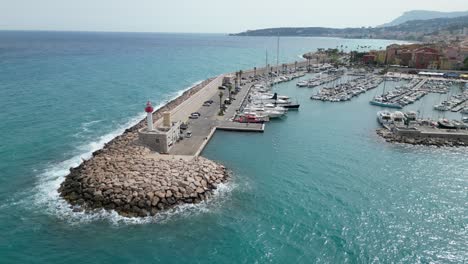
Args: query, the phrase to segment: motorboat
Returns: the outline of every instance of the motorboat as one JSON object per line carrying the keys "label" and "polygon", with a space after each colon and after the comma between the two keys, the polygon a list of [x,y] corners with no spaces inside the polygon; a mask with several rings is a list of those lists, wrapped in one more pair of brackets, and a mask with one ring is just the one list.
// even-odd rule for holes
{"label": "motorboat", "polygon": [[274,110],[255,110],[257,111],[248,112],[244,112],[244,114],[249,115],[254,115],[267,116],[271,119],[275,118],[279,118],[285,115],[285,112],[278,111]]}
{"label": "motorboat", "polygon": [[282,107],[287,109],[294,110],[298,110],[300,106],[300,104],[286,104],[288,105],[283,105]]}
{"label": "motorboat", "polygon": [[391,118],[394,125],[397,126],[404,126],[405,122],[405,117],[403,113],[399,111],[398,111],[391,113]]}
{"label": "motorboat", "polygon": [[435,105],[434,108],[435,110],[442,111],[448,111],[450,109],[449,106],[448,106],[444,104],[437,104],[439,105]]}
{"label": "motorboat", "polygon": [[439,128],[450,129],[456,129],[455,123],[454,125],[450,120],[446,119],[440,119],[437,123]]}
{"label": "motorboat", "polygon": [[254,113],[248,113],[246,114],[240,115],[235,118],[234,121],[241,123],[262,123],[267,122],[269,121],[268,117],[258,115]]}
{"label": "motorboat", "polygon": [[377,117],[378,121],[381,125],[385,125],[393,123],[391,113],[388,111],[384,111],[386,110],[377,112]]}
{"label": "motorboat", "polygon": [[408,121],[416,121],[417,117],[417,112],[413,111],[409,111],[409,112],[404,113],[405,117]]}
{"label": "motorboat", "polygon": [[373,105],[384,107],[400,109],[402,109],[402,106],[400,104],[396,103],[386,102],[374,99],[370,101],[370,104]]}

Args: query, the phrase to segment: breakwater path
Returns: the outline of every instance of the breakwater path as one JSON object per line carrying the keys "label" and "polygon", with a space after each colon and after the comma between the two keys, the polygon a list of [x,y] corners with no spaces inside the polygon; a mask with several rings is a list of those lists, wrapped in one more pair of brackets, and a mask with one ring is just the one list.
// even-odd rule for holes
{"label": "breakwater path", "polygon": [[[218,115],[222,102],[228,95],[228,91],[218,89],[226,75],[222,75],[206,80],[190,89],[153,113],[153,118],[157,127],[162,123],[163,112],[169,112],[173,121],[180,121],[188,123],[192,135],[175,144],[171,149],[169,155],[162,155],[152,151],[138,140],[138,131],[146,127],[144,120],[140,122],[109,142],[101,149],[93,153],[92,158],[84,161],[78,167],[70,169],[70,173],[60,187],[58,191],[63,198],[70,203],[74,210],[92,211],[101,209],[114,210],[121,215],[129,217],[155,215],[160,211],[183,203],[197,203],[209,197],[219,184],[228,180],[229,176],[227,169],[222,165],[199,156],[211,137],[217,129],[239,131],[250,131],[261,132],[265,129],[263,124],[242,124],[231,121],[233,117],[244,101],[250,90],[248,86],[244,85],[234,99],[223,116]],[[189,121],[189,115],[194,112],[200,113],[200,117]],[[204,102],[210,100],[214,102],[209,106],[203,106]],[[254,71],[247,71],[245,76],[252,76]],[[223,97],[218,97],[221,90]],[[261,74],[262,68],[256,73]]]}
{"label": "breakwater path", "polygon": [[[131,217],[153,215],[162,210],[184,203],[196,203],[209,197],[218,184],[225,182],[228,178],[228,173],[225,167],[217,163],[201,157],[187,156],[159,155],[140,143],[138,139],[138,130],[146,127],[143,120],[136,125],[128,129],[121,135],[108,142],[102,149],[94,152],[92,158],[84,161],[78,167],[70,169],[70,174],[66,176],[58,191],[63,198],[70,203],[74,210],[81,211],[81,210],[90,211],[102,209],[113,210],[122,215]],[[190,111],[190,104],[181,104],[188,99],[201,97],[206,92],[204,90],[215,78],[207,80],[185,92],[181,95],[153,113],[153,118],[159,120],[164,112],[173,110],[176,115],[182,115],[184,109]]]}

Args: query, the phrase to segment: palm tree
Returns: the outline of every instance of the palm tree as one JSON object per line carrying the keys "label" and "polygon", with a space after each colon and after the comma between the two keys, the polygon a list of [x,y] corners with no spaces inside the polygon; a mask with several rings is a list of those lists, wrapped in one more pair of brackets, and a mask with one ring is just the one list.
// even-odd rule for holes
{"label": "palm tree", "polygon": [[242,77],[243,71],[241,70],[239,70],[239,87],[241,84]]}
{"label": "palm tree", "polygon": [[238,84],[238,73],[236,70],[235,74],[236,76],[234,82],[235,80],[235,85],[237,88]]}
{"label": "palm tree", "polygon": [[227,90],[228,88],[228,97],[230,100],[231,97],[232,85],[228,85]]}
{"label": "palm tree", "polygon": [[257,74],[256,73],[257,67],[254,67],[254,76],[255,78]]}
{"label": "palm tree", "polygon": [[224,95],[222,91],[219,92],[220,102],[220,112],[222,113],[223,110],[222,105],[222,99],[223,95]]}

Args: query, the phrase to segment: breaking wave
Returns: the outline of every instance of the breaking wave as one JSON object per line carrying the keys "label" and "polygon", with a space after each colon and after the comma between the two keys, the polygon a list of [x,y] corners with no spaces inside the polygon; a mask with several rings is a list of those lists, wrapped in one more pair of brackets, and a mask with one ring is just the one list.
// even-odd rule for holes
{"label": "breaking wave", "polygon": [[[100,137],[96,140],[77,147],[79,154],[67,160],[54,164],[50,166],[38,175],[38,184],[31,190],[34,210],[38,209],[72,224],[85,223],[105,220],[113,224],[140,224],[158,222],[164,222],[175,216],[196,214],[196,213],[209,211],[212,206],[217,204],[234,188],[235,184],[221,184],[215,192],[213,197],[207,201],[204,201],[198,204],[191,204],[181,205],[160,213],[154,217],[134,218],[128,218],[119,215],[114,211],[99,210],[91,213],[75,212],[65,200],[61,198],[57,190],[69,172],[70,168],[77,167],[85,160],[91,158],[93,152],[100,149],[107,143],[116,137],[124,133],[126,129],[135,125],[145,117],[145,113],[141,113],[134,117],[124,124],[113,131]],[[204,81],[197,81],[188,87],[168,95],[166,101],[159,104],[155,109],[159,109],[172,100],[178,97],[191,88],[203,82]],[[17,203],[25,204],[32,199],[28,197]],[[85,127],[100,121],[93,121],[82,125]]]}

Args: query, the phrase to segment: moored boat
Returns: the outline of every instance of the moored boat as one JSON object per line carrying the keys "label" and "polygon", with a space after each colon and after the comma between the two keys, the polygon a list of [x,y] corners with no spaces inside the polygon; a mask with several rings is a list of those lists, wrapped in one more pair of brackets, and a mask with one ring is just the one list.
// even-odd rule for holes
{"label": "moored boat", "polygon": [[392,123],[391,113],[388,111],[380,111],[378,112],[377,113],[377,118],[378,122],[382,125],[387,125]]}
{"label": "moored boat", "polygon": [[372,100],[371,99],[370,104],[373,105],[384,107],[399,109],[402,109],[402,106],[400,104],[396,103],[386,102],[376,100]]}
{"label": "moored boat", "polygon": [[450,120],[446,119],[440,119],[437,123],[439,128],[450,129],[456,129],[455,123],[454,125]]}
{"label": "moored boat", "polygon": [[298,110],[300,106],[300,104],[290,104],[286,105],[282,105],[282,107],[287,109],[294,110]]}

